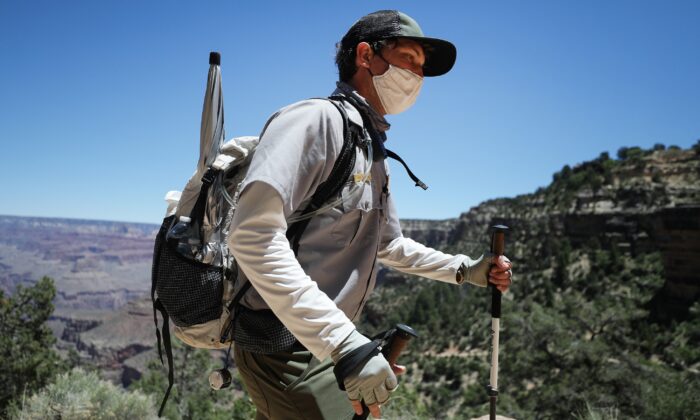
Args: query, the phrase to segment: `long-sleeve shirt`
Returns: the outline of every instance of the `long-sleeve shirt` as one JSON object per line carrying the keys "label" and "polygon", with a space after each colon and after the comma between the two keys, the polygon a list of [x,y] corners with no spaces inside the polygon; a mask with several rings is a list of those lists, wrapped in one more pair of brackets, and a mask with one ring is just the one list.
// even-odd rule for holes
{"label": "long-sleeve shirt", "polygon": [[[285,235],[289,220],[303,210],[319,184],[327,179],[343,144],[343,123],[339,111],[326,100],[306,100],[283,108],[268,121],[244,181],[232,224],[228,244],[242,273],[254,286],[244,297],[242,304],[252,310],[270,309],[306,348],[319,359],[325,359],[355,328],[352,321],[356,320],[374,288],[378,269],[377,262],[404,272],[456,284],[457,269],[468,257],[461,255],[452,256],[424,246],[402,235],[393,199],[388,189],[389,173],[386,160],[370,160],[366,152],[359,148],[353,174],[341,192],[342,202],[312,218],[300,240],[299,254],[295,256]],[[362,126],[362,117],[353,106],[342,102],[352,123]]]}

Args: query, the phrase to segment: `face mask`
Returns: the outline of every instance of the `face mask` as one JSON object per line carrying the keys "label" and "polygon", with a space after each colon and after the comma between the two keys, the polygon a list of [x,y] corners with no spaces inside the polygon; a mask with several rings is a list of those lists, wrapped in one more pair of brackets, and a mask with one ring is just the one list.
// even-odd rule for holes
{"label": "face mask", "polygon": [[409,108],[415,101],[420,91],[424,78],[408,70],[397,67],[390,64],[388,70],[382,75],[373,75],[373,83],[384,110],[389,114],[398,114]]}

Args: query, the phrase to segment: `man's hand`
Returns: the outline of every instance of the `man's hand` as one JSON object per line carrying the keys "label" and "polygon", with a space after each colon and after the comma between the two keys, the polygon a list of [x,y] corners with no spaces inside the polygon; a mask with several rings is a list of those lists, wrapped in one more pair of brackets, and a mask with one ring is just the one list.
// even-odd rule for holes
{"label": "man's hand", "polygon": [[508,258],[502,255],[503,256],[492,256],[492,263],[493,265],[489,272],[489,282],[493,284],[497,289],[503,293],[506,293],[512,283],[512,264]]}
{"label": "man's hand", "polygon": [[512,264],[508,258],[504,256],[496,256],[490,253],[486,253],[477,259],[473,260],[467,257],[458,271],[457,283],[461,284],[465,281],[472,284],[482,287],[486,287],[490,281],[499,290],[504,294],[512,283]]}
{"label": "man's hand", "polygon": [[[381,418],[381,405],[388,401],[391,393],[399,386],[396,375],[404,373],[406,369],[404,366],[396,365],[391,366],[380,352],[369,359],[344,379],[344,385],[351,403],[356,414],[361,415],[363,411],[361,402],[364,401],[373,417]],[[354,330],[331,355],[335,364],[344,356],[356,349],[370,342],[368,338]]]}

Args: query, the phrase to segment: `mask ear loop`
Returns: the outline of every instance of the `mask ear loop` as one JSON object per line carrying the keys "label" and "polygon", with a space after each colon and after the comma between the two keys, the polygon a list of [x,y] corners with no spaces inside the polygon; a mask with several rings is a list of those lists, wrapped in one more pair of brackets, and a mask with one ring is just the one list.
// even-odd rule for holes
{"label": "mask ear loop", "polygon": [[[373,55],[380,57],[391,69],[392,66],[383,56],[380,52],[378,52]],[[380,75],[375,75],[371,70],[371,66],[370,68],[369,63],[367,63],[368,65],[367,69],[369,73],[372,77],[375,77],[382,76],[384,73]]]}

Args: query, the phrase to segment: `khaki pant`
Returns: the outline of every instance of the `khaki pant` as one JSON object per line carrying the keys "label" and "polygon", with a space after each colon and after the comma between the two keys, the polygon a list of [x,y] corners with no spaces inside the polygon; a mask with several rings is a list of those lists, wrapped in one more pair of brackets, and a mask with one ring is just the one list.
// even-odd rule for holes
{"label": "khaki pant", "polygon": [[248,352],[234,345],[234,359],[247,390],[257,409],[256,420],[307,419],[350,419],[354,414],[346,393],[338,388],[330,359],[320,362],[307,351],[281,352],[267,355]]}

